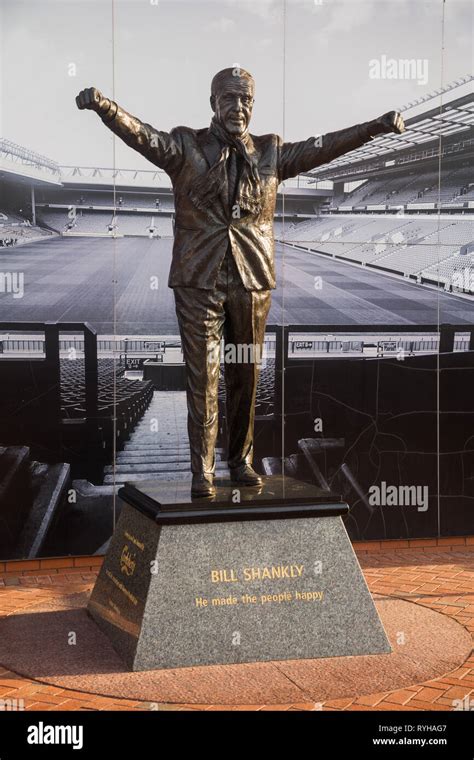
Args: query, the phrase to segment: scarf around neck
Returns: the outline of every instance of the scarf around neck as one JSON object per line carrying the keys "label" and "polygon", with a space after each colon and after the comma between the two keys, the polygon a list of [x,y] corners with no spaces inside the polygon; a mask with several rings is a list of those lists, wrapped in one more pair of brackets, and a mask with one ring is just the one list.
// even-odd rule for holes
{"label": "scarf around neck", "polygon": [[196,207],[201,210],[206,210],[213,204],[223,191],[228,181],[226,164],[231,149],[235,149],[238,155],[242,157],[243,163],[236,192],[235,203],[242,211],[253,214],[258,214],[261,210],[261,194],[260,179],[256,160],[248,148],[253,144],[247,131],[241,138],[232,135],[218,122],[213,117],[209,130],[219,141],[221,148],[218,158],[205,175],[198,177],[189,191],[189,196]]}

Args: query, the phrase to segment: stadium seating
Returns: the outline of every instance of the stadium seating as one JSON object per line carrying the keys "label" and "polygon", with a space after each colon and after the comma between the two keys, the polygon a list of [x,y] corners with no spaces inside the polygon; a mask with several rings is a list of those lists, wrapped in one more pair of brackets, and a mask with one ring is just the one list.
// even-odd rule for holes
{"label": "stadium seating", "polygon": [[[137,418],[134,413],[134,409],[138,402],[146,401],[151,399],[152,389],[151,383],[139,380],[133,381],[124,378],[124,369],[117,369],[113,359],[98,359],[98,400],[100,416],[112,417],[114,413],[119,417],[123,416],[128,425],[133,424]],[[61,386],[61,410],[64,418],[80,418],[85,416],[85,400],[84,359],[77,359],[72,360],[66,359],[60,360]]]}
{"label": "stadium seating", "polygon": [[402,205],[412,203],[437,203],[448,204],[457,198],[468,199],[474,191],[474,187],[471,191],[466,190],[472,177],[472,170],[469,166],[447,170],[442,168],[440,181],[439,169],[428,171],[421,171],[411,175],[403,173],[397,176],[388,175],[368,180],[353,191],[332,201],[331,208],[337,208],[341,205],[353,207],[375,205]]}
{"label": "stadium seating", "polygon": [[342,204],[354,207],[359,205],[399,203],[399,199],[398,195],[399,188],[407,186],[407,177],[401,177],[386,177],[382,181],[378,178],[368,180],[362,185],[344,197]]}
{"label": "stadium seating", "polygon": [[[147,191],[137,192],[132,192],[116,189],[115,194],[113,190],[93,190],[62,188],[60,192],[43,190],[38,193],[37,201],[39,206],[50,204],[72,205],[78,209],[104,206],[111,207],[115,204],[118,208],[133,209],[153,209],[170,212],[174,211],[174,197],[170,194],[164,194]],[[160,205],[155,204],[158,198]]]}
{"label": "stadium seating", "polygon": [[13,213],[9,210],[1,207],[0,212],[0,229],[4,226],[18,225],[22,225],[26,224],[25,218],[17,214]]}
{"label": "stadium seating", "polygon": [[345,216],[339,215],[324,217],[299,224],[292,229],[285,226],[281,241],[293,243],[315,251],[350,259],[365,264],[370,263],[404,274],[420,274],[442,261],[447,260],[459,253],[463,245],[472,241],[472,224],[467,220],[452,221],[449,217],[422,218],[406,216]]}
{"label": "stadium seating", "polygon": [[59,233],[63,233],[66,229],[71,220],[68,216],[66,210],[56,210],[54,211],[50,210],[38,209],[37,216],[39,223],[45,225]]}
{"label": "stadium seating", "polygon": [[468,241],[470,222],[457,222],[449,224],[445,220],[438,225],[437,220],[433,220],[435,229],[429,234],[425,235],[419,243],[414,245],[408,245],[405,250],[397,249],[382,258],[383,265],[390,267],[394,264],[396,269],[410,274],[421,273],[426,269],[436,266],[441,262],[449,259],[459,252],[462,245]]}
{"label": "stadium seating", "polygon": [[130,235],[171,237],[173,232],[171,216],[164,216],[157,214],[141,214],[123,211],[118,211],[114,221],[112,212],[90,211],[78,208],[75,219],[71,220],[66,209],[62,210],[42,208],[40,212],[41,221],[59,232],[64,233],[102,234],[106,235],[111,234],[109,227],[113,224],[117,235]]}
{"label": "stadium seating", "polygon": [[449,290],[460,292],[469,292],[474,295],[474,253],[466,255],[453,255],[424,269],[421,273],[421,276],[447,286]]}
{"label": "stadium seating", "polygon": [[40,227],[28,223],[19,217],[14,217],[8,213],[8,221],[4,221],[0,222],[0,247],[5,247],[11,245],[16,245],[24,243],[28,243],[50,236],[51,232]]}

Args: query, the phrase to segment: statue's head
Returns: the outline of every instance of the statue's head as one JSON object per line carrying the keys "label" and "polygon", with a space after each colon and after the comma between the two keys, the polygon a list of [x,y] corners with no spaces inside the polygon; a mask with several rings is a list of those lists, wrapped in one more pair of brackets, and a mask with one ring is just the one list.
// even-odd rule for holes
{"label": "statue's head", "polygon": [[255,87],[253,78],[250,73],[239,67],[225,69],[217,73],[212,80],[210,103],[216,119],[228,132],[236,136],[242,136],[247,132],[251,117],[254,101],[254,91]]}

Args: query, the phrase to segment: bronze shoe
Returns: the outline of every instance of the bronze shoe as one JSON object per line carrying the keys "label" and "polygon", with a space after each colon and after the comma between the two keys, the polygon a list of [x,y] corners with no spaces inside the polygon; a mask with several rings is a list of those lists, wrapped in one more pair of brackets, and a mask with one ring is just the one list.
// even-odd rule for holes
{"label": "bronze shoe", "polygon": [[192,479],[191,496],[204,497],[215,495],[216,491],[213,481],[213,475],[209,473],[194,473]]}
{"label": "bronze shoe", "polygon": [[260,475],[255,472],[251,466],[246,463],[235,468],[230,468],[231,481],[242,485],[251,486],[257,486],[262,485],[263,481]]}

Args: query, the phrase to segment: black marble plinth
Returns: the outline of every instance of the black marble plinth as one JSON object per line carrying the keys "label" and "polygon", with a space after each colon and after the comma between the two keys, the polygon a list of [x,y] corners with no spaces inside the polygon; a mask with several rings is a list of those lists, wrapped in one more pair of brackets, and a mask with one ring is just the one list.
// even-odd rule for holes
{"label": "black marble plinth", "polygon": [[349,508],[336,493],[323,490],[313,485],[281,475],[264,478],[261,486],[256,487],[240,486],[228,480],[215,479],[216,493],[213,497],[191,497],[189,482],[167,482],[155,480],[132,482],[127,482],[119,491],[119,497],[160,524],[177,524],[256,520],[263,519],[288,519],[300,517],[313,517],[336,516],[346,514]]}

